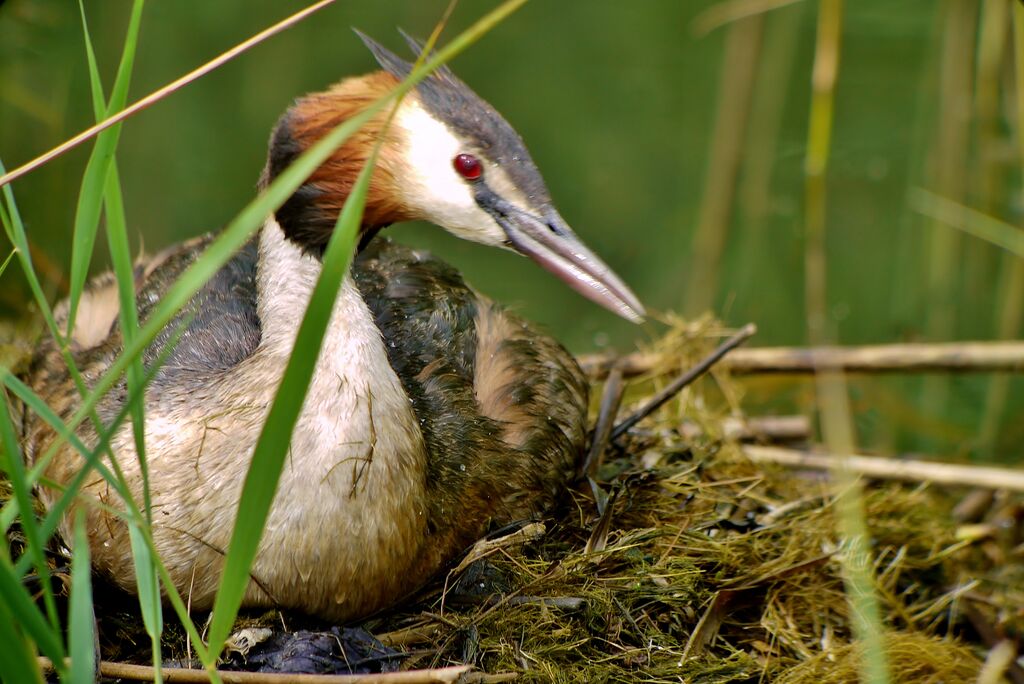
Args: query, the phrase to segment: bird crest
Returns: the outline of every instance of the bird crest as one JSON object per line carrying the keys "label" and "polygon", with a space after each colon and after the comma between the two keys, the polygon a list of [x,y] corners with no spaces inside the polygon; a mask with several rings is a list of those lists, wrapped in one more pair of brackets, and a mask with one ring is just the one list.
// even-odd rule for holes
{"label": "bird crest", "polygon": [[[401,81],[412,72],[413,64],[402,59],[369,36],[357,29],[353,29],[373,55],[381,67]],[[424,54],[425,45],[407,33],[399,27],[399,32],[413,53],[418,56]],[[433,78],[461,84],[447,65],[440,65],[429,78]],[[436,52],[430,51],[424,58],[429,59],[435,56]]]}
{"label": "bird crest", "polygon": [[[416,90],[424,107],[453,130],[470,142],[492,161],[502,166],[524,194],[540,203],[550,201],[545,185],[520,136],[498,112],[453,73],[451,69],[443,65],[417,85]],[[412,70],[413,65],[399,57],[359,30],[354,29],[383,69],[400,80],[406,78]],[[398,29],[414,54],[419,55],[424,51],[424,45],[400,29]]]}

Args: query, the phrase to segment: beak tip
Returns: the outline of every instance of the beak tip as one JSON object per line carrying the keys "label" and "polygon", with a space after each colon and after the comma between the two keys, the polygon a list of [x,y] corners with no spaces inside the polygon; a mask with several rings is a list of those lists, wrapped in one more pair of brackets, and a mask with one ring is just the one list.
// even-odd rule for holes
{"label": "beak tip", "polygon": [[638,305],[623,309],[621,312],[622,317],[634,324],[640,325],[644,323],[647,315],[644,307],[638,304]]}

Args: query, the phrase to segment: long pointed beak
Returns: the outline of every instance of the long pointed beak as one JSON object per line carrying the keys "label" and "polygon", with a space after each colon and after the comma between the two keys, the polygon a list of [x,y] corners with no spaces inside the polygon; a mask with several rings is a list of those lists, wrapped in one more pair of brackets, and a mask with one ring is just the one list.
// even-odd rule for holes
{"label": "long pointed beak", "polygon": [[550,210],[545,217],[538,217],[515,206],[488,191],[488,197],[478,197],[479,204],[492,215],[505,232],[510,246],[517,251],[527,256],[560,279],[583,296],[634,323],[642,323],[645,315],[644,308],[635,295],[611,269],[582,243],[556,211]]}

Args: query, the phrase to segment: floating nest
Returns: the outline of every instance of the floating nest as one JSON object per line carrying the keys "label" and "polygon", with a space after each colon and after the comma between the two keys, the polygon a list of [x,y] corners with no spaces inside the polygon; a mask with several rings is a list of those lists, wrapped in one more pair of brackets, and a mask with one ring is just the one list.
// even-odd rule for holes
{"label": "floating nest", "polygon": [[[479,543],[460,564],[401,607],[345,629],[274,611],[242,618],[223,667],[264,671],[381,672],[472,664],[479,680],[538,682],[855,682],[866,658],[851,626],[851,609],[844,581],[844,547],[837,531],[837,487],[822,473],[794,471],[751,462],[723,424],[744,419],[739,408],[742,390],[722,372],[715,370],[606,448],[587,478],[546,517]],[[974,682],[993,646],[1002,641],[1019,642],[1024,630],[1024,502],[1010,495],[873,481],[863,483],[862,505],[871,539],[872,576],[884,623],[882,639],[893,682]],[[714,321],[677,325],[657,346],[665,365],[630,383],[622,416],[708,352],[722,335]],[[104,586],[95,587],[103,660],[149,663],[148,641],[132,600]],[[162,650],[169,666],[191,662],[183,631],[169,619]],[[595,410],[603,388],[595,382]],[[1007,677],[1020,676],[1011,664]]]}

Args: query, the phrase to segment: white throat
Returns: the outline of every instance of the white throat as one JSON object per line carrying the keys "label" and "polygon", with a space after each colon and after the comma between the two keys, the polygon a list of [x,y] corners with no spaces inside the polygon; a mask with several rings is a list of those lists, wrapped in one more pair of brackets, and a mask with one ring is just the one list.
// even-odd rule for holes
{"label": "white throat", "polygon": [[[289,241],[277,222],[272,217],[265,224],[259,235],[259,265],[257,275],[257,311],[261,324],[261,348],[271,351],[279,351],[289,355],[313,289],[321,271],[321,263]],[[350,279],[347,275],[335,308],[340,305],[345,296],[345,291],[352,288]],[[332,323],[340,317],[333,316]]]}
{"label": "white throat", "polygon": [[[289,460],[284,469],[263,547],[295,548],[292,540],[275,538],[275,532],[305,528],[330,530],[335,544],[352,544],[346,553],[358,554],[362,543],[390,545],[404,538],[395,531],[424,523],[424,511],[410,502],[422,501],[422,477],[415,476],[424,466],[423,438],[408,398],[387,357],[383,339],[351,276],[347,274],[338,295],[300,418],[293,433]],[[297,331],[321,268],[320,262],[287,240],[279,225],[271,218],[260,234],[258,278],[258,311],[262,325],[262,339],[258,356],[285,357],[291,353]],[[290,567],[290,563],[265,563],[256,575]],[[309,501],[311,496],[317,500],[315,507],[285,503]]]}
{"label": "white throat", "polygon": [[[390,365],[380,331],[350,274],[346,274],[334,306],[323,341],[300,422],[315,430],[319,452],[334,437],[350,440],[356,427],[372,420],[367,413],[367,397],[372,394],[372,413],[396,424],[385,431],[378,424],[376,440],[388,439],[394,434],[407,445],[422,443],[422,437],[400,380]],[[297,333],[313,290],[322,270],[321,263],[288,240],[275,220],[269,219],[259,237],[259,263],[257,277],[257,309],[262,329],[258,356],[291,355]],[[301,436],[297,427],[296,440]]]}

